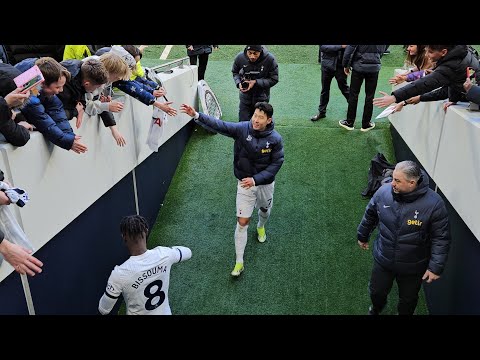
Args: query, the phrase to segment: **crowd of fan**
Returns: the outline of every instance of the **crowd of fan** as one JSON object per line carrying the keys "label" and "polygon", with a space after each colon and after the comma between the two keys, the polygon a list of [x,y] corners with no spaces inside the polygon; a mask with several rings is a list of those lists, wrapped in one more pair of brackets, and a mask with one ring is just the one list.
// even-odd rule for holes
{"label": "crowd of fan", "polygon": [[[401,111],[403,106],[420,102],[447,100],[444,104],[444,110],[460,101],[469,101],[480,104],[480,91],[468,74],[469,69],[474,73],[474,77],[479,81],[479,54],[471,45],[404,45],[407,53],[404,66],[404,72],[393,77],[389,82],[395,85],[408,82],[405,86],[395,88],[390,95],[382,92],[382,97],[374,98],[379,73],[381,66],[381,58],[385,53],[386,45],[320,45],[320,60],[322,67],[322,88],[318,113],[310,119],[314,122],[326,117],[326,113],[331,81],[335,76],[339,87],[348,102],[348,109],[346,119],[339,121],[339,125],[348,130],[354,130],[354,126],[359,92],[365,79],[365,101],[361,131],[369,131],[375,127],[375,123],[371,121],[373,106],[384,107],[395,104],[395,111]],[[350,89],[347,84],[347,77],[351,73]]]}
{"label": "crowd of fan", "polygon": [[[156,99],[165,95],[165,90],[155,81],[147,79],[140,63],[144,46],[125,45],[121,46],[82,45],[50,46],[46,45],[0,45],[0,141],[5,141],[15,146],[24,146],[29,140],[31,131],[36,130],[55,145],[78,154],[85,153],[88,149],[79,135],[75,134],[69,121],[75,117],[77,130],[81,125],[84,113],[90,116],[98,115],[105,126],[109,128],[116,143],[123,147],[127,141],[117,128],[113,112],[120,112],[123,108],[123,103],[112,99],[112,88],[117,88],[145,104],[153,106],[172,116],[176,115],[176,110],[170,106],[171,102],[161,102]],[[0,226],[0,252],[18,273],[33,275],[40,270],[41,263],[34,257],[30,255],[32,251],[4,239],[6,233]],[[34,66],[38,67],[45,79],[30,90],[16,86],[14,79]],[[3,186],[0,192],[0,205],[8,205],[14,202],[19,203],[12,195],[22,196],[22,203],[28,197],[14,187],[13,191],[7,182],[2,182]]]}
{"label": "crowd of fan", "polygon": [[34,66],[38,66],[45,80],[38,87],[37,96],[29,96],[21,106],[11,109],[11,116],[1,119],[0,131],[7,141],[16,146],[24,146],[30,137],[29,131],[33,128],[40,132],[50,141],[56,145],[79,154],[86,152],[88,148],[82,141],[80,136],[76,135],[68,121],[75,117],[77,129],[81,126],[84,112],[91,116],[99,115],[105,126],[109,128],[116,143],[120,146],[126,145],[126,140],[117,128],[113,113],[123,110],[123,104],[117,101],[112,101],[112,87],[117,88],[147,105],[152,105],[173,116],[177,112],[167,104],[156,100],[166,92],[156,82],[146,79],[144,71],[140,64],[143,48],[130,45],[119,46],[67,45],[63,47],[63,59],[57,62],[59,50],[57,47],[45,46],[43,53],[37,47],[32,50],[28,45],[19,46],[2,46],[3,61],[0,65],[0,96],[4,97],[16,89],[14,78]]}

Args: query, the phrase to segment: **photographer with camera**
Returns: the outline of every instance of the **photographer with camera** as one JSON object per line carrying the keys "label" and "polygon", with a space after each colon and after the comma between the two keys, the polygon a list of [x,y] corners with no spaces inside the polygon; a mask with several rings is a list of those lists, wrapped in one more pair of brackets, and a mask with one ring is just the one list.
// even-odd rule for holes
{"label": "photographer with camera", "polygon": [[240,104],[239,105],[239,121],[250,121],[255,110],[255,104],[258,102],[269,102],[270,96],[270,88],[278,83],[278,65],[274,56],[270,53],[261,45],[247,45],[244,50],[237,55],[233,64],[232,71],[235,84],[239,91]]}

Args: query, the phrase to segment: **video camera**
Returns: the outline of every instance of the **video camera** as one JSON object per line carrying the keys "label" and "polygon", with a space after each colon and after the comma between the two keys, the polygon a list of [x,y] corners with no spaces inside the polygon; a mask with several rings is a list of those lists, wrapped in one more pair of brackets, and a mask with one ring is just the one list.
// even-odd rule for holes
{"label": "video camera", "polygon": [[248,80],[256,80],[260,73],[260,71],[250,71],[245,73],[244,73],[242,77],[242,81],[241,81],[240,85],[242,89],[247,89],[249,85]]}

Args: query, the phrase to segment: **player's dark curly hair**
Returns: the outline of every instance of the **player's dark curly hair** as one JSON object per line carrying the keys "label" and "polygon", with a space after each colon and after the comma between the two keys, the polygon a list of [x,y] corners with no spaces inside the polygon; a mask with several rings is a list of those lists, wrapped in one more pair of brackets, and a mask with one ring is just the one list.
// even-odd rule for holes
{"label": "player's dark curly hair", "polygon": [[120,231],[123,237],[128,237],[132,239],[140,239],[143,235],[148,238],[149,228],[147,221],[144,217],[137,215],[131,215],[123,217],[120,223]]}

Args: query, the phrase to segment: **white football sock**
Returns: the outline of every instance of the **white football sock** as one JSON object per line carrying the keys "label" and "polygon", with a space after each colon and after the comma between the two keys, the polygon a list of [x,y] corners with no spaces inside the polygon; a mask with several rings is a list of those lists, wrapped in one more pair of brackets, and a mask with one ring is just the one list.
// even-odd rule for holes
{"label": "white football sock", "polygon": [[235,232],[235,240],[236,262],[239,263],[244,263],[243,258],[244,252],[247,242],[247,234],[248,224],[245,226],[241,226],[237,221]]}
{"label": "white football sock", "polygon": [[264,212],[260,209],[258,209],[258,219],[257,228],[259,228],[264,227],[269,217],[271,212],[271,208],[269,208],[267,212]]}

